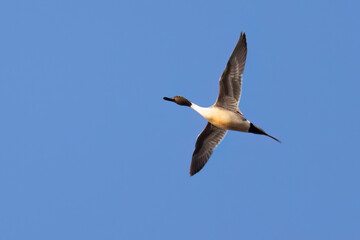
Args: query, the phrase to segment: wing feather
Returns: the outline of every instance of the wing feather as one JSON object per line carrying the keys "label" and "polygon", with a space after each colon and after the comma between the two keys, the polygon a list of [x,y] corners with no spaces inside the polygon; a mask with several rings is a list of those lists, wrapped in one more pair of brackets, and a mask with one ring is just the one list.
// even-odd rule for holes
{"label": "wing feather", "polygon": [[220,88],[218,97],[215,106],[219,106],[232,111],[237,111],[241,93],[242,81],[242,76],[244,71],[247,53],[247,46],[246,37],[245,33],[241,33],[239,40],[232,54],[222,75],[220,79]]}
{"label": "wing feather", "polygon": [[227,130],[219,128],[215,126],[208,122],[207,126],[205,128],[198,136],[193,154],[192,159],[190,170],[190,174],[191,176],[195,174],[201,170],[207,162],[212,154],[214,148],[219,144],[226,134]]}

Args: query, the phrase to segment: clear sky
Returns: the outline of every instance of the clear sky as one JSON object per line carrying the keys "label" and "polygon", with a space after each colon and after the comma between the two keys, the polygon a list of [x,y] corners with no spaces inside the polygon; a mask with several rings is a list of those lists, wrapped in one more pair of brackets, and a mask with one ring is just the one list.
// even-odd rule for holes
{"label": "clear sky", "polygon": [[[359,1],[156,1],[0,1],[0,240],[129,239],[285,239],[360,239],[360,146],[359,142],[360,34]],[[245,70],[240,108],[247,118],[281,140],[282,144],[264,136],[235,132],[228,133],[203,170],[193,177],[188,174],[192,154],[197,136],[206,125],[206,121],[191,109],[163,101],[162,96],[183,95],[200,106],[211,106],[217,98],[219,79],[242,30],[246,32],[248,43],[248,56]]]}

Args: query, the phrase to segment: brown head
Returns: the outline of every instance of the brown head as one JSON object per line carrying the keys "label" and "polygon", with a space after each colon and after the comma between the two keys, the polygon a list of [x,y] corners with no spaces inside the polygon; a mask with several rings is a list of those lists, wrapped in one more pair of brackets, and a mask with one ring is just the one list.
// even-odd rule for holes
{"label": "brown head", "polygon": [[185,98],[181,96],[175,96],[174,98],[170,98],[166,97],[162,98],[165,100],[170,101],[177,103],[177,104],[183,106],[187,106],[189,107],[193,104],[190,101]]}

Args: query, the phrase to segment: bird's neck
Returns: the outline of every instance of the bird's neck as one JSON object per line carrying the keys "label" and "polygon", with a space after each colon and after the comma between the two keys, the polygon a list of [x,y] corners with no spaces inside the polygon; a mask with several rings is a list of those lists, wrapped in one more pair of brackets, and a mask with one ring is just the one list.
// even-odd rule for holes
{"label": "bird's neck", "polygon": [[192,102],[191,108],[193,109],[197,112],[202,116],[207,119],[210,117],[210,108],[206,107],[201,107],[193,103]]}

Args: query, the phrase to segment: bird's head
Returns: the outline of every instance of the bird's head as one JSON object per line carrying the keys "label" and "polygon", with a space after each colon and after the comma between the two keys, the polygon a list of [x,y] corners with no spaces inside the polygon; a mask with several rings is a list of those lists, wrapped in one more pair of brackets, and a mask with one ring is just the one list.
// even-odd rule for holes
{"label": "bird's head", "polygon": [[162,99],[169,101],[171,101],[177,103],[177,104],[183,106],[187,106],[189,107],[193,104],[190,101],[185,98],[181,96],[176,96],[172,98],[165,97]]}

